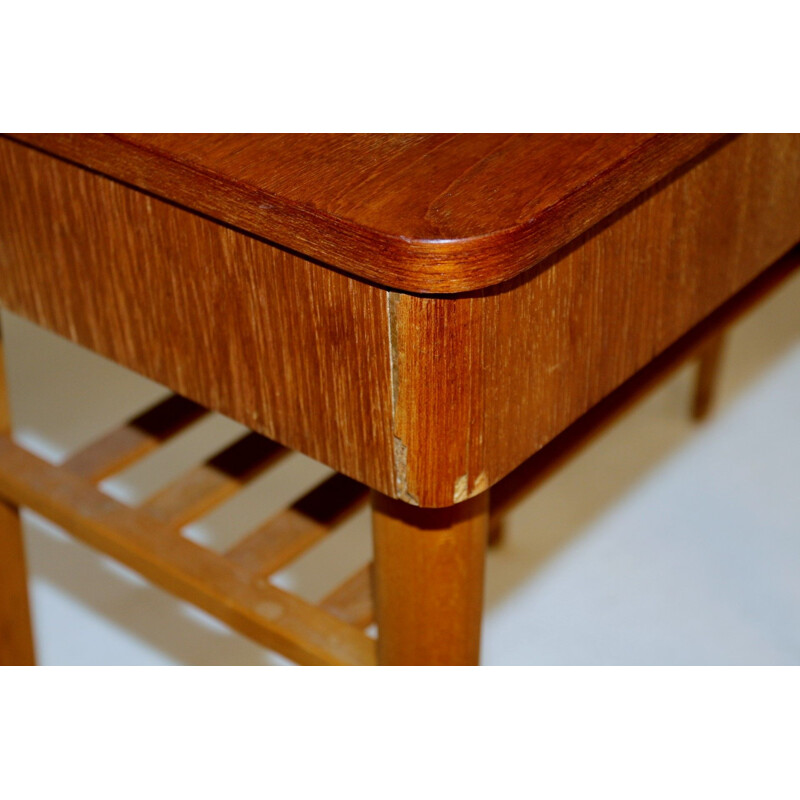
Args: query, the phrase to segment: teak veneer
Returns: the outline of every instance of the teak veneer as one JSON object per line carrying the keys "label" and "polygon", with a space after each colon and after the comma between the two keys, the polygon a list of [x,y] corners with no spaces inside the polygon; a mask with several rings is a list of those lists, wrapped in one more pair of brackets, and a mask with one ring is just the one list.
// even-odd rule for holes
{"label": "teak veneer", "polygon": [[[239,473],[204,464],[138,512],[172,530],[201,514],[292,447],[358,481],[319,489],[328,505],[351,485],[374,489],[376,563],[373,570],[381,663],[474,663],[478,652],[483,548],[489,524],[488,489],[497,484],[491,507],[505,506],[523,462],[557,449],[627,387],[665,369],[669,354],[705,347],[695,409],[699,418],[708,407],[718,355],[713,339],[734,310],[798,260],[795,253],[779,261],[800,239],[800,135],[128,135],[15,135],[0,140],[0,300],[7,308],[168,386],[183,398],[76,457],[64,468],[85,487],[149,451],[207,408],[227,414],[255,431],[235,455]],[[331,528],[325,524],[294,534],[298,511],[287,508],[283,521],[249,537],[224,558],[224,568],[248,575],[248,565],[290,558]],[[366,569],[302,618],[325,620],[330,608],[347,607],[346,631],[372,617]],[[313,649],[304,651],[302,626],[277,637],[264,619],[267,642],[306,662],[348,660],[342,652],[327,658],[319,624]],[[187,596],[192,571],[183,558],[145,574]],[[0,492],[16,504],[30,496],[0,468]],[[109,542],[93,530],[85,536],[102,549]],[[42,480],[51,473],[28,465]]]}
{"label": "teak veneer", "polygon": [[403,291],[450,293],[485,288],[522,273],[723,137],[717,134],[488,134],[484,135],[420,134],[323,134],[299,136],[288,134],[145,134],[47,135],[25,134],[17,138],[277,244],[379,284]]}

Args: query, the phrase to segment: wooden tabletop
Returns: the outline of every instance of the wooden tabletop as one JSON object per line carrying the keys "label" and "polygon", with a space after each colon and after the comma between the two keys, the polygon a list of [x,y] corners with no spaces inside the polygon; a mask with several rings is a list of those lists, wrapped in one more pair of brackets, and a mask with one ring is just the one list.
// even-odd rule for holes
{"label": "wooden tabletop", "polygon": [[485,288],[524,272],[666,176],[695,158],[723,137],[716,134],[36,134],[17,134],[13,137],[307,256],[389,288],[423,293],[451,293]]}
{"label": "wooden tabletop", "polygon": [[[169,136],[41,135],[0,141],[0,304],[336,470],[388,496],[425,507],[444,507],[478,496],[549,442],[753,280],[800,240],[800,135],[748,134],[731,137],[627,134],[587,136]],[[453,290],[491,286],[465,295]]]}

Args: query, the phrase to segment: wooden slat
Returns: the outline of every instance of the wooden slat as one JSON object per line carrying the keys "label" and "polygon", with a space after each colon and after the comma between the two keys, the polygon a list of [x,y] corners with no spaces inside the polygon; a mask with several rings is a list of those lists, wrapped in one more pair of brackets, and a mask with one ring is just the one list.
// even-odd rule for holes
{"label": "wooden slat", "polygon": [[324,598],[320,604],[320,608],[346,622],[361,629],[368,627],[374,620],[374,608],[372,588],[372,564],[367,564]]}
{"label": "wooden slat", "polygon": [[266,576],[275,572],[313,545],[336,525],[358,509],[367,498],[367,488],[341,474],[335,474],[318,485],[290,506],[265,523],[234,546],[226,555],[229,559],[254,575]]}
{"label": "wooden slat", "polygon": [[231,496],[246,483],[254,478],[288,451],[276,442],[254,433],[245,435],[201,465],[182,476],[149,499],[140,507],[165,525],[180,527],[201,516]]}
{"label": "wooden slat", "polygon": [[0,438],[0,495],[12,503],[32,508],[83,541],[132,568],[157,585],[205,610],[244,635],[303,664],[371,664],[375,662],[375,644],[360,631],[316,607],[267,583],[254,584],[234,564],[182,537],[140,511],[123,505],[101,493],[94,486],[61,468],[50,465],[12,443],[7,436]]}
{"label": "wooden slat", "polygon": [[178,395],[172,395],[131,420],[124,426],[113,431],[67,459],[63,466],[75,474],[92,482],[98,482],[130,465],[185,429],[208,413],[204,407]]}

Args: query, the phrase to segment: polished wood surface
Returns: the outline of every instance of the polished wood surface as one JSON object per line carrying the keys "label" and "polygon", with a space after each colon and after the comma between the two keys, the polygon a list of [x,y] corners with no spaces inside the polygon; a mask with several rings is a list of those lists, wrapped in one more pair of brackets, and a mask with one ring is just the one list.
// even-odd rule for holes
{"label": "polished wood surface", "polygon": [[258,134],[17,134],[17,138],[300,253],[390,288],[420,292],[460,292],[492,286],[527,270],[664,177],[698,157],[723,138],[717,134]]}
{"label": "polished wood surface", "polygon": [[769,267],[750,283],[681,337],[655,358],[507,476],[491,488],[491,525],[501,524],[505,513],[533,490],[567,459],[612,424],[635,403],[659,385],[690,359],[701,357],[725,337],[727,329],[800,270],[800,245]]}
{"label": "polished wood surface", "polygon": [[11,309],[254,429],[287,447],[302,451],[380,492],[422,506],[443,507],[482,492],[510,472],[800,240],[800,137],[796,135],[743,135],[718,145],[704,159],[660,182],[533,269],[497,286],[462,295],[421,295],[387,290],[283,251],[260,240],[9,140],[0,141],[0,300]]}
{"label": "polished wood surface", "polygon": [[386,293],[378,288],[317,265],[151,197],[8,140],[0,139],[0,301],[5,307],[158,382],[204,406],[236,419],[247,427],[388,494],[393,492],[391,389]]}
{"label": "polished wood surface", "polygon": [[484,577],[484,561],[489,525],[489,492],[445,509],[425,510],[373,493],[374,597],[379,634],[378,647],[378,663],[384,665],[478,665],[479,659]]}
{"label": "polished wood surface", "polygon": [[[373,663],[375,644],[365,634],[374,595],[380,663],[477,663],[490,486],[496,514],[507,507],[524,478],[539,477],[714,331],[751,297],[797,263],[797,249],[769,268],[800,240],[800,134],[739,136],[235,137],[61,136],[0,141],[0,299],[8,308],[192,398],[161,428],[133,423],[56,469],[0,437],[0,493],[10,504],[28,504],[82,538],[245,633],[303,663]],[[253,531],[226,554],[212,553],[180,536],[180,526],[220,502],[285,451],[296,448],[373,489],[375,560],[314,606],[271,585],[270,575],[323,537],[362,499],[365,490],[339,475]],[[203,413],[194,403],[229,415],[253,429],[247,443],[200,466],[139,509],[128,509],[97,492],[95,480],[149,451]],[[307,513],[322,497],[329,511]],[[347,495],[343,510],[326,501]]]}
{"label": "polished wood surface", "polygon": [[0,513],[0,546],[0,663],[31,663],[30,627],[25,596],[25,574],[17,510],[9,501],[24,504],[181,597],[193,602],[253,639],[303,663],[374,663],[374,644],[360,633],[375,619],[375,581],[382,587],[382,663],[475,663],[478,647],[482,548],[487,525],[497,528],[508,510],[572,452],[593,437],[646,391],[717,339],[730,324],[800,268],[800,248],[795,248],[720,307],[505,479],[479,497],[440,511],[418,509],[382,496],[373,497],[378,567],[367,564],[314,605],[271,585],[271,576],[335,531],[366,500],[366,488],[335,473],[249,533],[223,555],[184,539],[180,527],[186,508],[210,510],[274,462],[281,449],[251,433],[186,473],[190,479],[180,475],[154,497],[169,498],[171,511],[163,520],[164,505],[147,500],[132,510],[97,491],[96,483],[165,444],[203,416],[202,409],[180,397],[169,397],[73,455],[59,467],[49,465],[0,436]]}
{"label": "polished wood surface", "polygon": [[631,207],[619,212],[557,254],[552,261],[494,289],[457,296],[421,296],[391,292],[389,318],[392,326],[393,420],[397,484],[395,495],[424,506],[445,506],[485,490],[528,458],[800,241],[800,135],[743,135],[726,144],[681,177],[651,188]]}

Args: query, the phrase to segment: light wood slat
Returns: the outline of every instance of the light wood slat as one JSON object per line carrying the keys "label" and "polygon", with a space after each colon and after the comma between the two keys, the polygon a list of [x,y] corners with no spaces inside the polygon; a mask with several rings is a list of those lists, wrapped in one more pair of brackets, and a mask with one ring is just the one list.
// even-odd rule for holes
{"label": "light wood slat", "polygon": [[12,443],[7,436],[0,438],[0,495],[12,503],[33,509],[81,540],[132,568],[157,585],[205,610],[244,635],[303,664],[375,664],[375,644],[362,632],[301,599],[268,584],[256,585],[230,562],[182,537],[172,535],[170,530],[149,517],[106,496],[89,483],[62,469],[48,464]]}
{"label": "light wood slat", "polygon": [[324,536],[337,524],[356,511],[367,500],[368,490],[364,486],[340,474],[336,474],[319,484],[289,507],[283,510],[236,544],[226,555],[232,561],[255,575],[267,576],[275,572],[298,556]]}
{"label": "light wood slat", "polygon": [[325,611],[358,628],[363,629],[369,626],[374,620],[374,608],[372,588],[372,564],[367,564],[324,598],[319,605]]}
{"label": "light wood slat", "polygon": [[231,496],[244,485],[289,451],[280,445],[258,434],[251,433],[242,437],[204,463],[179,478],[142,504],[141,508],[164,524],[176,527],[181,527],[198,518]]}
{"label": "light wood slat", "polygon": [[110,475],[120,471],[144,456],[209,413],[204,407],[178,395],[172,395],[131,420],[126,425],[113,431],[67,459],[62,466],[75,474],[92,482],[99,482]]}

